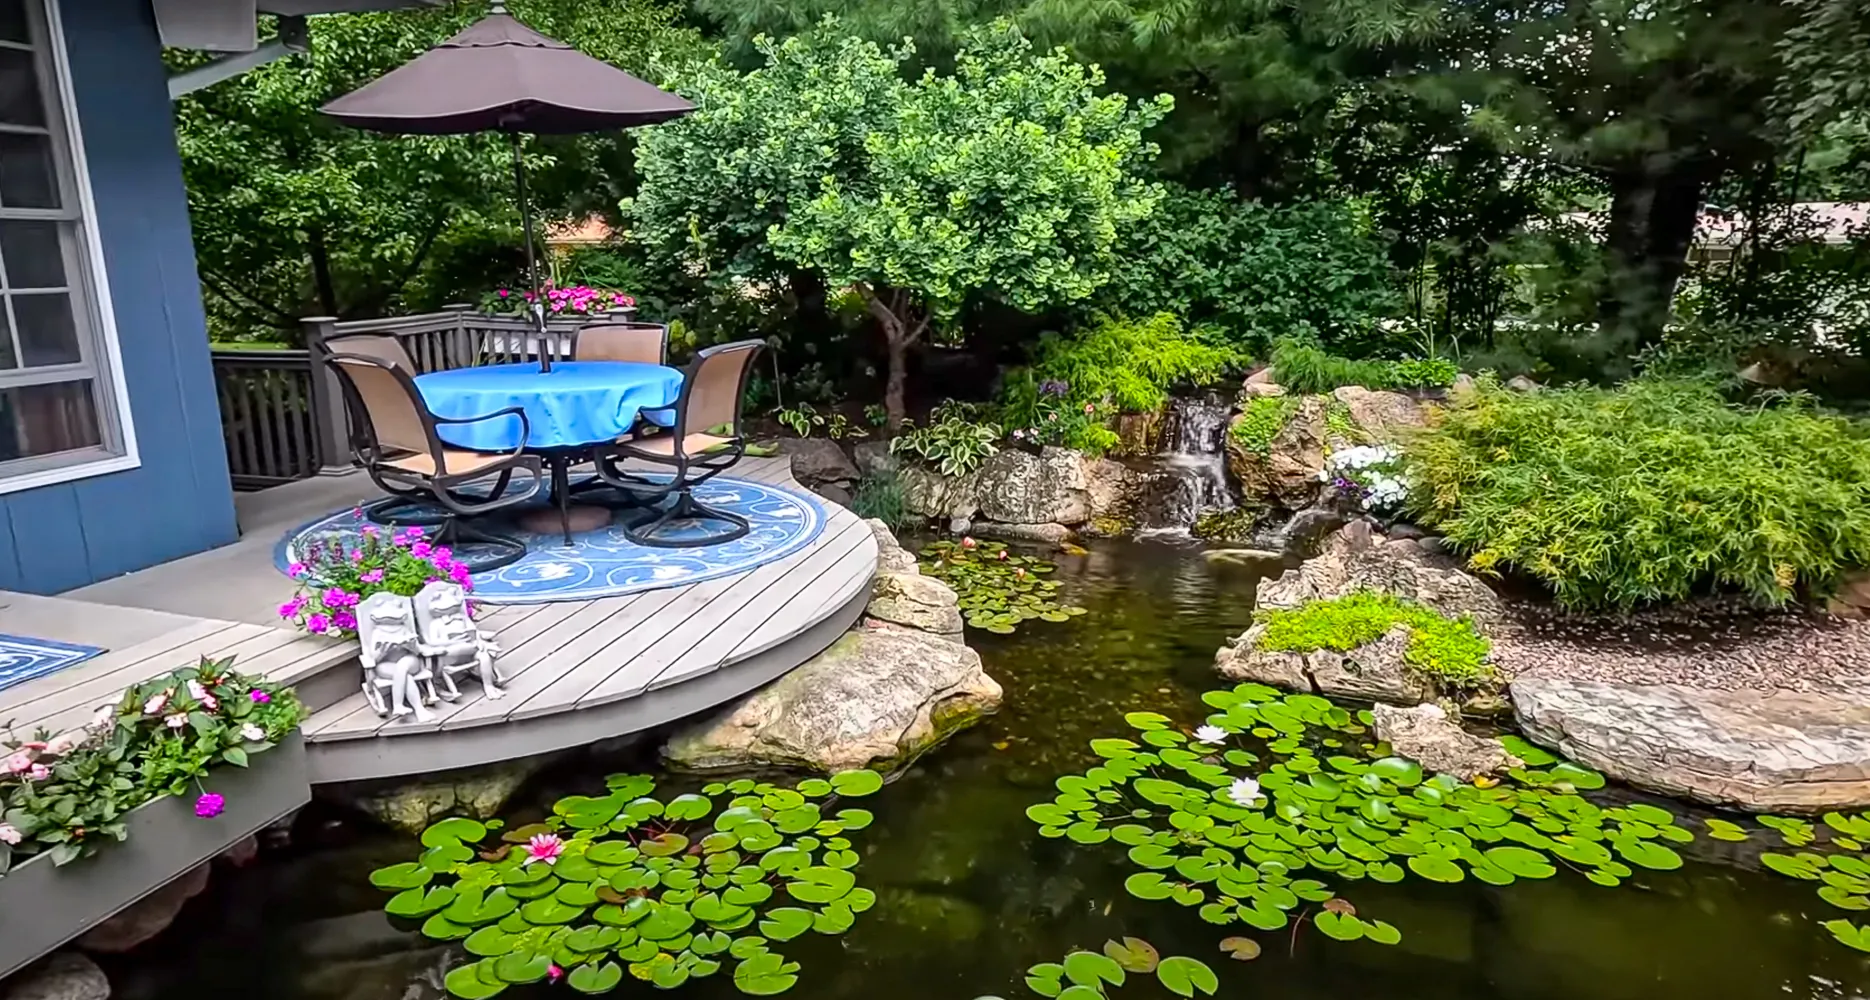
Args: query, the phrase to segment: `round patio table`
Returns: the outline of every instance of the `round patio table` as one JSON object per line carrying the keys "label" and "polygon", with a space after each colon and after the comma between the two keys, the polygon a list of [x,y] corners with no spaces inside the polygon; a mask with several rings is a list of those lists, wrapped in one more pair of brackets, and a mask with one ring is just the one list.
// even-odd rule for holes
{"label": "round patio table", "polygon": [[525,441],[519,441],[521,422],[513,416],[461,424],[441,424],[436,431],[445,442],[458,447],[485,452],[511,451],[520,446],[543,457],[551,471],[552,496],[566,544],[571,544],[573,515],[570,504],[569,466],[589,457],[592,450],[631,431],[643,410],[655,411],[650,417],[668,419],[684,379],[679,369],[636,362],[571,361],[555,363],[549,373],[530,362],[445,370],[417,376],[414,381],[429,409],[440,417],[464,419],[516,406],[524,410],[528,428]]}

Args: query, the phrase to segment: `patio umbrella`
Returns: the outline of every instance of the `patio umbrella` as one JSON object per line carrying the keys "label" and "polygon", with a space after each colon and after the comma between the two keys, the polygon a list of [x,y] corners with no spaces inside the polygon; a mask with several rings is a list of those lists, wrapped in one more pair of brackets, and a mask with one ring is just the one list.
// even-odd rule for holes
{"label": "patio umbrella", "polygon": [[457,134],[490,131],[507,132],[512,145],[515,178],[526,245],[528,276],[534,294],[531,310],[540,338],[541,370],[550,371],[550,357],[544,341],[545,320],[520,138],[522,134],[575,134],[625,128],[670,120],[694,110],[693,104],[522,24],[507,13],[504,2],[494,0],[489,15],[429,51],[362,88],[326,104],[323,113],[354,127],[395,134]]}

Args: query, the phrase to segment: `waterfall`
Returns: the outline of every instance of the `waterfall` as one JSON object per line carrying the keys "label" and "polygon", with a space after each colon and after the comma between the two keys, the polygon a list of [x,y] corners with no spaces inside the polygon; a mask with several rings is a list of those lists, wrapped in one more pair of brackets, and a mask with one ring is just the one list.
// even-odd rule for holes
{"label": "waterfall", "polygon": [[1235,504],[1226,479],[1223,439],[1233,407],[1220,394],[1172,398],[1161,439],[1162,451],[1158,454],[1159,484],[1143,514],[1140,535],[1185,534],[1204,512],[1232,510]]}

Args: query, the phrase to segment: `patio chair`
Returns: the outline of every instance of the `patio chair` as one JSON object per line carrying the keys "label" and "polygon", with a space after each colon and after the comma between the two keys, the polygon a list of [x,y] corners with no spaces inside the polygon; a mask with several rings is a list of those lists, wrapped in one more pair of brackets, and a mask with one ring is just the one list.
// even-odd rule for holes
{"label": "patio chair", "polygon": [[667,363],[669,329],[666,325],[631,321],[588,324],[574,333],[571,352],[573,361],[617,361],[663,365]]}
{"label": "patio chair", "polygon": [[[756,355],[765,346],[762,340],[747,340],[699,350],[687,368],[674,411],[673,427],[666,431],[646,426],[597,455],[596,468],[599,480],[653,506],[624,522],[624,535],[635,543],[651,547],[684,548],[722,544],[742,537],[750,531],[749,521],[738,514],[703,504],[694,497],[693,489],[737,463],[746,451],[741,405]],[[670,478],[665,482],[626,472],[618,464],[626,458],[671,467]],[[726,525],[724,530],[692,536],[672,537],[666,530],[677,521],[711,521]],[[664,510],[653,505],[672,495],[675,501]]]}
{"label": "patio chair", "polygon": [[339,335],[328,338],[323,342],[327,352],[357,355],[373,358],[390,364],[413,376],[421,373],[399,337],[378,333],[354,333]]}
{"label": "patio chair", "polygon": [[[545,483],[541,459],[523,453],[528,427],[523,407],[512,407],[471,418],[443,418],[432,413],[424,403],[409,371],[375,354],[332,353],[328,361],[344,387],[351,410],[351,442],[356,461],[391,499],[365,507],[366,515],[378,523],[434,526],[430,542],[460,548],[462,543],[474,544],[479,551],[460,554],[473,573],[509,566],[527,553],[520,539],[479,529],[467,520],[524,502],[539,494]],[[437,426],[511,417],[520,420],[520,446],[510,452],[488,453],[452,447],[441,440]],[[514,471],[528,472],[532,481],[528,489],[508,495],[508,487]],[[424,513],[407,512],[419,506]]]}

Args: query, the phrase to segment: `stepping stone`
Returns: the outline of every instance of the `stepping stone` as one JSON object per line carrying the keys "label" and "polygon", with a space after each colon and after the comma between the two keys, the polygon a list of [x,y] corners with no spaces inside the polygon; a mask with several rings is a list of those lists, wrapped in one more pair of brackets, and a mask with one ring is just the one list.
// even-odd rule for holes
{"label": "stepping stone", "polygon": [[1658,793],[1757,812],[1813,813],[1870,807],[1870,687],[1837,687],[1812,691],[1709,690],[1676,685],[1624,685],[1587,681],[1523,679],[1511,683],[1511,700],[1526,737],[1619,780]]}

